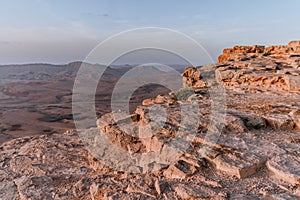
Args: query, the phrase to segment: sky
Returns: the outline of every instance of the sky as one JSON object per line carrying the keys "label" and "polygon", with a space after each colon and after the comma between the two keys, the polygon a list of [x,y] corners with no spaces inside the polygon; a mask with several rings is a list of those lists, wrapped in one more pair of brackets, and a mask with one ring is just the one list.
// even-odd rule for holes
{"label": "sky", "polygon": [[49,63],[66,63],[74,61],[83,60],[96,45],[111,36],[130,29],[146,27],[159,27],[172,29],[187,35],[195,40],[203,46],[215,61],[224,48],[236,45],[251,45],[255,44],[268,45],[286,44],[292,40],[300,40],[300,0],[267,0],[263,1],[259,0],[244,1],[236,0],[206,0],[192,0],[188,1],[170,0],[78,0],[0,0],[0,64],[34,63],[38,62]]}

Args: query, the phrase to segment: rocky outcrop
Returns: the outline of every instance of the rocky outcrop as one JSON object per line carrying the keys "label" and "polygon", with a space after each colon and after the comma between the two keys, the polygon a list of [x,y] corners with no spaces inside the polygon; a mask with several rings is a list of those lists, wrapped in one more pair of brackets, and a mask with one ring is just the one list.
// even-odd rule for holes
{"label": "rocky outcrop", "polygon": [[[155,130],[151,137],[139,139],[145,147],[145,152],[159,152],[170,139],[176,135],[176,131],[181,126],[180,119],[180,106],[193,101],[200,102],[199,127],[194,136],[191,147],[174,162],[156,172],[151,172],[152,175],[160,175],[164,181],[169,180],[186,180],[201,181],[216,193],[212,192],[210,197],[226,198],[229,193],[227,189],[228,185],[219,183],[223,177],[228,177],[242,179],[249,178],[250,182],[237,181],[232,187],[239,191],[246,188],[249,183],[256,185],[254,182],[260,179],[265,186],[273,189],[266,191],[261,188],[255,188],[252,197],[298,196],[295,188],[299,187],[298,179],[299,173],[296,167],[298,163],[292,152],[300,148],[297,137],[299,124],[298,115],[299,105],[294,103],[300,99],[298,82],[300,73],[296,53],[299,42],[291,42],[288,46],[266,47],[261,46],[245,47],[236,47],[224,50],[224,55],[219,57],[222,63],[201,67],[187,67],[183,73],[183,89],[172,93],[168,96],[158,96],[157,98],[144,100],[143,105],[138,107],[135,113],[136,124],[143,127],[149,125],[153,119],[149,113],[153,106],[159,105],[165,109],[168,117],[166,121],[156,121],[157,127],[162,124],[168,125]],[[205,137],[206,132],[211,129],[210,120],[211,98],[209,92],[210,87],[215,84],[211,79],[226,88],[228,109],[224,119],[224,127],[216,145],[209,143]],[[173,195],[182,198],[196,198],[199,193],[188,192],[184,185],[172,185],[168,181]],[[205,146],[211,146],[211,150],[203,158],[199,158],[199,150]],[[231,197],[243,197],[247,194],[230,193]],[[155,187],[159,194],[165,194],[160,188],[157,181]],[[142,127],[137,135],[145,134],[146,129]],[[198,176],[205,171],[204,180]],[[119,123],[112,122],[112,126]],[[284,187],[288,190],[280,190]]]}
{"label": "rocky outcrop", "polygon": [[279,58],[289,56],[296,56],[297,58],[297,54],[300,54],[300,45],[299,41],[290,41],[288,45],[284,46],[283,45],[279,46],[270,46],[268,47],[256,45],[254,46],[235,46],[232,48],[228,48],[223,50],[223,54],[218,57],[218,62],[220,63],[228,61],[243,61],[251,59],[249,58],[261,57],[270,56]]}
{"label": "rocky outcrop", "polygon": [[276,90],[283,90],[291,92],[300,91],[300,81],[299,77],[300,71],[300,62],[299,41],[294,41],[285,46],[273,46],[265,48],[261,46],[237,46],[231,49],[225,49],[222,55],[219,57],[218,61],[221,65],[216,71],[218,81],[227,87],[236,88],[236,90],[250,90],[256,87],[265,88]]}
{"label": "rocky outcrop", "polygon": [[201,79],[201,75],[200,71],[196,68],[192,66],[187,68],[186,68],[182,74],[183,80],[183,86],[184,88],[189,87],[197,88],[201,88],[206,86],[206,83]]}
{"label": "rocky outcrop", "polygon": [[[259,46],[247,47],[236,47],[224,50],[224,54],[219,58],[222,63],[201,67],[188,67],[183,73],[183,88],[168,95],[159,95],[152,99],[145,99],[131,115],[121,111],[102,115],[97,122],[97,128],[84,130],[78,135],[76,131],[69,131],[62,135],[57,134],[35,137],[27,137],[10,141],[0,146],[0,199],[170,199],[300,199],[300,185],[299,156],[300,148],[299,127],[300,93],[298,81],[300,77],[297,54],[299,42],[291,42],[288,46],[266,47]],[[118,151],[110,151],[106,148],[97,155],[92,151],[102,146],[103,137]],[[127,160],[138,173],[134,173],[128,170],[117,170],[116,165],[126,164]],[[108,164],[107,157],[116,156],[115,163]],[[216,86],[222,86],[223,90],[215,90]],[[123,157],[119,152],[125,152],[128,157]],[[220,104],[224,104],[227,109],[221,109]],[[93,145],[83,145],[92,140]],[[146,158],[153,159],[150,163]]]}

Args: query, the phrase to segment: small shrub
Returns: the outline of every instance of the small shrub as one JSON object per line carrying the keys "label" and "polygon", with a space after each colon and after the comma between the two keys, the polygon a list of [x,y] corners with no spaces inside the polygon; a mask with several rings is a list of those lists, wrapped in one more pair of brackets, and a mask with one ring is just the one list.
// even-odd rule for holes
{"label": "small shrub", "polygon": [[176,101],[186,101],[188,98],[189,97],[194,94],[194,90],[191,88],[182,88],[180,89],[176,92],[174,94],[171,98]]}
{"label": "small shrub", "polygon": [[264,126],[264,122],[262,122],[260,123],[256,125],[255,124],[255,129],[259,129],[263,127]]}
{"label": "small shrub", "polygon": [[264,56],[268,56],[272,54],[270,52],[266,52],[262,55]]}

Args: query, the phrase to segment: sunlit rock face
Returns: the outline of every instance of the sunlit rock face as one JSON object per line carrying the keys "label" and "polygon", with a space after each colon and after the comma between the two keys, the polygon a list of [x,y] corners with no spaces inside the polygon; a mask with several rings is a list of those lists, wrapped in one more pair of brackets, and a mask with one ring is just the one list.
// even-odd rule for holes
{"label": "sunlit rock face", "polygon": [[[0,148],[0,199],[160,199],[300,199],[300,193],[300,153],[300,54],[299,50],[300,42],[294,41],[285,46],[244,46],[225,49],[217,64],[199,67],[187,67],[183,73],[183,88],[151,99],[145,99],[132,114],[117,113],[120,117],[116,121],[112,113],[104,114],[97,120],[97,127],[90,131],[94,133],[93,138],[80,138],[76,131],[68,131],[63,134],[55,134],[17,139],[4,143]],[[93,154],[92,148],[84,145],[87,140],[94,141],[93,150],[97,149],[103,136],[117,149],[128,153],[132,157],[143,154],[157,153],[160,163],[147,164],[147,160],[136,160],[138,173],[117,170],[118,161],[109,165],[98,155]],[[222,110],[224,119],[218,138],[214,143],[206,137],[210,130],[217,130],[212,128],[213,91],[215,85],[223,86],[225,98],[222,103],[226,105],[226,110]],[[165,150],[180,133],[190,139],[187,148],[180,149],[184,141],[176,143],[174,151],[179,149],[183,151],[171,162],[162,159],[175,152]],[[211,148],[203,157],[199,153],[205,147]],[[188,105],[198,105],[189,109],[183,114],[182,108]],[[191,126],[196,122],[196,130]],[[122,159],[122,164],[127,164]]]}

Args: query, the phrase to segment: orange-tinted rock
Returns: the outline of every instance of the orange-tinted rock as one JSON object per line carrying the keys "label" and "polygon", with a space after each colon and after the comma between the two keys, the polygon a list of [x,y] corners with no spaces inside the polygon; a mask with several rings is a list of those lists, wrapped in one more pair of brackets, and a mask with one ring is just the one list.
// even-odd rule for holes
{"label": "orange-tinted rock", "polygon": [[168,169],[164,172],[164,176],[167,178],[172,179],[183,179],[190,176],[196,172],[196,170],[195,166],[191,165],[188,163],[182,160],[179,160],[178,162],[173,165],[170,165]]}
{"label": "orange-tinted rock", "polygon": [[195,67],[192,66],[185,69],[182,75],[183,79],[183,86],[184,88],[189,87],[191,87],[195,89],[203,87],[207,86],[206,85],[206,84],[201,78],[201,74],[199,70]]}
{"label": "orange-tinted rock", "polygon": [[281,58],[280,57],[284,58],[284,54],[285,55],[293,53],[300,53],[300,41],[292,41],[287,45],[279,45],[266,47],[262,46],[254,45],[256,46],[235,46],[232,48],[227,48],[223,50],[223,54],[218,57],[218,63],[221,63],[229,61],[236,61],[241,60],[242,56],[250,58],[260,57],[264,56],[273,55],[277,58]]}
{"label": "orange-tinted rock", "polygon": [[236,60],[238,59],[243,60],[250,59],[247,57],[255,56],[264,52],[265,48],[264,46],[254,45],[256,46],[235,46],[232,48],[227,48],[223,50],[223,54],[218,57],[218,63],[225,62],[231,60]]}
{"label": "orange-tinted rock", "polygon": [[297,129],[300,130],[300,110],[298,109],[291,111],[289,114],[293,120]]}
{"label": "orange-tinted rock", "polygon": [[166,97],[162,95],[158,95],[155,100],[155,103],[160,104],[165,103],[167,99]]}
{"label": "orange-tinted rock", "polygon": [[288,46],[294,49],[295,47],[299,47],[300,45],[300,41],[290,41],[288,44]]}
{"label": "orange-tinted rock", "polygon": [[266,120],[271,127],[275,129],[282,130],[292,130],[294,127],[294,122],[290,116],[281,114],[271,114],[266,116]]}
{"label": "orange-tinted rock", "polygon": [[154,103],[154,100],[152,99],[146,99],[142,101],[142,105],[149,105]]}
{"label": "orange-tinted rock", "polygon": [[[117,111],[118,119],[113,119],[111,114],[102,115],[97,124],[104,134],[100,136],[98,128],[91,129],[93,134],[85,135],[80,139],[75,133],[59,134],[13,140],[0,146],[0,199],[133,199],[261,199],[267,197],[278,199],[297,199],[299,195],[299,160],[300,140],[298,130],[294,129],[293,122],[299,129],[300,125],[299,102],[300,92],[298,88],[300,56],[294,52],[298,49],[297,42],[287,46],[276,46],[264,48],[257,46],[236,47],[224,50],[224,63],[220,65],[210,65],[199,68],[191,67],[186,69],[183,75],[186,87],[201,88],[197,90],[186,88],[164,96],[160,95],[150,100],[144,100],[143,105],[137,107],[134,115],[127,115]],[[112,149],[121,149],[128,152],[130,157],[117,154],[109,164],[96,155],[87,152],[109,143],[114,145]],[[133,167],[137,173],[128,173],[127,169],[119,171],[115,166],[131,160],[137,154]],[[216,85],[223,87],[226,98],[212,99],[213,95],[219,96],[220,91],[210,90]],[[140,155],[148,154],[152,157],[158,155],[158,159],[148,163],[149,159],[140,159]],[[188,101],[170,100],[176,94],[181,94]],[[182,110],[191,103],[196,105],[182,114]],[[113,156],[114,152],[107,149],[101,155]],[[220,135],[209,135],[209,130],[220,131]],[[211,147],[206,155],[200,154],[205,147]],[[201,89],[203,76],[207,82],[205,87]],[[214,125],[210,122],[221,119],[221,124]],[[165,110],[168,115],[165,121],[161,115]],[[83,144],[87,141],[95,142],[89,147]],[[161,112],[152,112],[155,107],[162,108]],[[196,130],[192,130],[193,122],[197,122]],[[219,108],[218,104],[224,104],[227,109]],[[189,137],[190,141],[177,136]],[[213,111],[217,111],[216,117],[212,116]],[[100,143],[105,136],[105,143]],[[178,141],[173,146],[171,141]],[[169,155],[176,155],[173,160]],[[265,51],[270,50],[271,56]],[[223,117],[220,113],[227,113]],[[131,125],[132,121],[137,127]]]}

